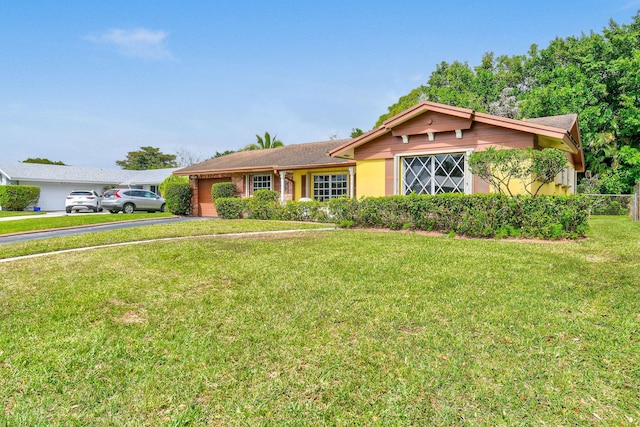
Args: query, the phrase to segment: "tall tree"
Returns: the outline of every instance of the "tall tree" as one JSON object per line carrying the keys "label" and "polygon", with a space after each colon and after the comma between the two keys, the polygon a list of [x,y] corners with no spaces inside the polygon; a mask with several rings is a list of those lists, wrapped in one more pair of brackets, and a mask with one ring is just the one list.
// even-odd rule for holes
{"label": "tall tree", "polygon": [[216,150],[216,151],[213,157],[210,158],[214,158],[220,157],[237,152],[236,150],[225,150],[222,152],[220,152]]}
{"label": "tall tree", "polygon": [[28,158],[24,160],[23,159],[22,163],[30,163],[41,164],[60,165],[66,165],[64,162],[60,161],[53,161],[46,158]]}
{"label": "tall tree", "polygon": [[362,129],[358,128],[352,128],[350,135],[351,138],[356,138],[364,134],[364,132]]}
{"label": "tall tree", "polygon": [[423,100],[429,100],[512,118],[527,118],[575,113],[579,115],[586,169],[594,175],[599,175],[603,192],[630,192],[638,177],[637,164],[640,153],[640,11],[629,25],[620,25],[612,21],[601,33],[592,33],[552,40],[545,49],[533,44],[526,55],[496,57],[490,52],[484,55],[480,65],[473,67],[458,61],[451,63],[441,62],[431,74],[426,84],[418,87],[402,97],[381,116],[375,125]]}
{"label": "tall tree", "polygon": [[257,141],[256,143],[250,144],[244,147],[243,151],[250,150],[254,150],[274,148],[284,146],[284,145],[281,141],[277,139],[277,135],[271,136],[269,132],[265,132],[264,137],[256,134]]}
{"label": "tall tree", "polygon": [[160,152],[159,148],[148,146],[140,147],[140,150],[128,152],[126,159],[116,161],[116,164],[123,169],[132,170],[139,170],[156,169],[177,167],[176,159],[176,155],[167,154]]}
{"label": "tall tree", "polygon": [[176,153],[176,161],[177,167],[185,167],[190,166],[203,161],[204,160],[201,156],[190,151],[184,148],[180,148]]}

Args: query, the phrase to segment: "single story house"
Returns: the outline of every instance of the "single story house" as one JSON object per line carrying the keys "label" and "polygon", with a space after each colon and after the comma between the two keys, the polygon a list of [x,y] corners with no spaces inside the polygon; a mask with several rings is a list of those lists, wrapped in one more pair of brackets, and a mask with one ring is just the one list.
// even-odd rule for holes
{"label": "single story house", "polygon": [[476,112],[472,110],[424,101],[383,122],[381,126],[353,139],[292,145],[271,149],[240,152],[212,159],[174,172],[176,174],[189,176],[193,192],[193,215],[215,215],[211,197],[211,185],[216,182],[234,182],[240,196],[250,197],[255,190],[267,188],[280,192],[282,201],[295,200],[306,197],[321,201],[340,196],[359,197],[416,194],[435,194],[443,192],[486,193],[493,191],[485,181],[471,174],[468,164],[469,155],[474,151],[490,147],[543,149],[549,146],[564,151],[569,165],[556,179],[555,183],[547,184],[542,190],[542,194],[574,194],[576,185],[576,173],[584,171],[584,160],[577,115],[568,115],[517,120]]}
{"label": "single story house", "polygon": [[177,168],[149,170],[129,170],[68,166],[15,162],[0,162],[0,185],[27,185],[40,187],[41,191],[38,206],[44,211],[64,210],[66,196],[73,190],[94,190],[100,194],[110,188],[137,188],[158,192],[158,185],[174,172]]}
{"label": "single story house", "polygon": [[282,201],[309,198],[323,200],[344,195],[355,196],[355,181],[354,177],[356,161],[328,156],[328,152],[345,144],[349,140],[332,140],[328,141],[290,145],[269,149],[242,151],[215,158],[178,170],[173,174],[189,176],[193,193],[192,204],[192,213],[197,216],[215,216],[216,212],[212,200],[211,189],[213,184],[223,182],[232,182],[236,184],[238,194],[244,197],[251,197],[255,190],[268,189],[280,192]]}

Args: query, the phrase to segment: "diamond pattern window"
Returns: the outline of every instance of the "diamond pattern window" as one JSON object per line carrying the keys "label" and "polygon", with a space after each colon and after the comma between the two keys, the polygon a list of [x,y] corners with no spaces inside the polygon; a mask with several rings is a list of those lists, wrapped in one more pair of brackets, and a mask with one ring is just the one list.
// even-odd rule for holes
{"label": "diamond pattern window", "polygon": [[465,154],[461,153],[445,154],[410,157],[406,157],[402,158],[402,194],[408,195],[414,192],[418,194],[459,193],[465,193]]}

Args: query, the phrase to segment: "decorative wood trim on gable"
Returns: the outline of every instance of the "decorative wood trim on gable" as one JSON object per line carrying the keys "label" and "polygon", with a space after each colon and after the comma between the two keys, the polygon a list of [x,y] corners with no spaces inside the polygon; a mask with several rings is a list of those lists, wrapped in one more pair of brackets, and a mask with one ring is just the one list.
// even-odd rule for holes
{"label": "decorative wood trim on gable", "polygon": [[[478,112],[472,110],[424,101],[384,121],[382,125],[329,151],[330,156],[352,159],[360,156],[355,151],[362,153],[364,145],[382,143],[388,146],[398,144],[401,137],[405,143],[411,142],[411,146],[428,142],[439,144],[442,138],[450,144],[455,131],[455,139],[466,140],[468,135],[474,135],[474,129],[480,125],[488,125],[507,133],[518,132],[534,138],[537,148],[553,147],[572,154],[573,161],[578,171],[584,171],[584,154],[581,144],[577,116],[573,120],[573,124],[567,123],[566,117],[559,121],[548,118],[539,118],[535,121],[511,119]],[[543,123],[540,119],[550,119]]]}
{"label": "decorative wood trim on gable", "polygon": [[393,128],[391,132],[393,136],[410,135],[433,134],[443,132],[449,132],[461,129],[470,129],[473,122],[471,119],[448,116],[440,113],[430,112],[425,112],[420,118],[420,120],[414,120],[408,121]]}

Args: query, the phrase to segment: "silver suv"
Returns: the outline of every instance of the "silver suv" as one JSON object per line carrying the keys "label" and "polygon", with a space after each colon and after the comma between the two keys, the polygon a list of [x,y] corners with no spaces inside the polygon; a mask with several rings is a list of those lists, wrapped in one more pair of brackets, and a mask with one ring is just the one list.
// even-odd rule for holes
{"label": "silver suv", "polygon": [[157,194],[150,191],[137,189],[116,189],[114,190],[109,190],[103,194],[102,207],[112,213],[117,213],[120,211],[130,214],[136,211],[141,211],[154,212],[158,211],[165,212],[165,199]]}

